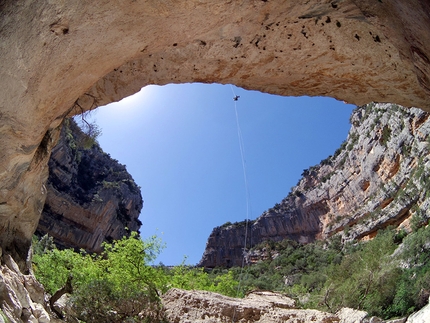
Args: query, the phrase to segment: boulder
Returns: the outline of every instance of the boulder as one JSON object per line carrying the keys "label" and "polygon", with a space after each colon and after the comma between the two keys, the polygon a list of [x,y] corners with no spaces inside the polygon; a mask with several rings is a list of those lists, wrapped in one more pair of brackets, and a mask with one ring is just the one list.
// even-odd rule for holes
{"label": "boulder", "polygon": [[[340,323],[361,323],[367,315],[367,312],[354,309],[350,308],[341,308],[336,314],[339,318],[340,319]],[[377,322],[373,322],[371,323],[375,323]]]}
{"label": "boulder", "polygon": [[270,292],[257,292],[251,293],[243,299],[232,298],[215,293],[203,291],[187,291],[176,289],[170,289],[162,298],[167,317],[170,322],[180,323],[203,322],[209,323],[222,322],[243,322],[252,323],[257,322],[261,323],[265,322],[278,323],[309,322],[322,323],[333,322],[341,322],[336,315],[315,310],[294,309],[295,301],[281,294]]}
{"label": "boulder", "polygon": [[426,323],[430,322],[430,297],[429,299],[429,304],[424,307],[419,311],[410,315],[407,320],[406,323]]}
{"label": "boulder", "polygon": [[58,320],[52,321],[49,312],[50,311],[45,300],[45,292],[42,286],[36,281],[35,277],[31,274],[26,275],[22,274],[18,266],[10,255],[4,255],[5,264],[0,266],[0,320],[11,323],[47,323],[62,322]]}

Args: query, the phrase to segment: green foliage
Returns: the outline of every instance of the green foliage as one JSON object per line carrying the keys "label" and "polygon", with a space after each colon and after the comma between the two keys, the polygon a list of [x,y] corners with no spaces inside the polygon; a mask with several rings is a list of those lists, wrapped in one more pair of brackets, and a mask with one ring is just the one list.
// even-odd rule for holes
{"label": "green foliage", "polygon": [[415,233],[411,234],[404,238],[403,243],[402,251],[397,257],[405,265],[402,271],[402,275],[398,282],[393,301],[387,310],[387,314],[394,316],[408,315],[414,311],[419,309],[426,305],[430,294],[430,226],[419,228]]}
{"label": "green foliage", "polygon": [[427,218],[424,210],[417,208],[411,219],[411,227],[414,232],[416,232],[422,227],[428,223],[428,219]]}
{"label": "green foliage", "polygon": [[328,157],[322,160],[321,160],[320,164],[323,165],[332,165],[332,155],[329,155]]}
{"label": "green foliage", "polygon": [[164,246],[156,236],[142,242],[137,233],[110,244],[104,244],[104,252],[100,255],[90,255],[83,252],[78,253],[71,250],[58,250],[53,246],[51,238],[45,237],[34,243],[34,269],[36,276],[51,294],[63,286],[68,276],[72,273],[74,291],[72,297],[75,309],[81,320],[88,322],[150,322],[163,320],[160,299],[160,295],[172,287],[212,291],[235,297],[244,295],[253,289],[280,291],[298,299],[303,306],[335,311],[344,306],[362,309],[373,315],[385,318],[408,315],[426,305],[430,292],[430,227],[424,225],[408,236],[405,231],[396,232],[390,229],[380,231],[372,241],[342,244],[341,237],[336,236],[324,242],[318,241],[304,245],[288,240],[278,242],[268,241],[254,248],[256,252],[264,254],[268,259],[245,268],[217,269],[207,272],[203,269],[182,265],[171,268],[150,265]]}
{"label": "green foliage", "polygon": [[[65,120],[64,124],[66,139],[69,146],[76,154],[80,154],[79,149],[83,149],[86,150],[91,148],[97,143],[97,139],[102,133],[101,128],[94,122],[87,121],[88,113],[84,113],[86,114],[81,114],[81,118],[67,119]],[[72,127],[76,127],[77,124],[82,131],[81,133],[73,132]],[[77,155],[76,158],[80,158]]]}
{"label": "green foliage", "polygon": [[391,134],[391,130],[388,125],[385,125],[383,128],[382,132],[382,136],[380,140],[381,145],[386,146],[389,140],[390,140]]}
{"label": "green foliage", "polygon": [[402,254],[402,258],[407,261],[408,265],[417,268],[430,264],[430,226],[419,228],[416,233],[408,236],[404,239],[404,248]]}
{"label": "green foliage", "polygon": [[359,250],[344,256],[340,264],[330,266],[327,272],[328,278],[325,285],[326,295],[326,305],[332,310],[337,310],[342,307],[353,307],[365,310],[371,315],[375,315],[381,317],[385,315],[383,311],[392,301],[392,297],[396,289],[396,284],[400,275],[400,269],[393,264],[390,256],[396,247],[394,240],[394,232],[390,231],[384,231],[379,234],[371,241],[359,246]]}
{"label": "green foliage", "polygon": [[204,272],[203,268],[194,268],[186,266],[184,264],[175,267],[170,271],[171,277],[170,283],[171,283],[172,287],[188,290],[198,289],[201,290],[207,290],[211,284],[208,275]]}
{"label": "green foliage", "polygon": [[[52,249],[54,250],[48,250],[43,254],[39,254],[35,253],[33,257],[33,269],[37,278],[45,287],[48,292],[52,294],[59,289],[64,286],[69,274],[73,274],[73,279],[74,287],[84,286],[84,285],[102,274],[102,269],[91,255],[76,253],[72,249],[64,250]],[[35,249],[40,247],[36,246]]]}
{"label": "green foliage", "polygon": [[401,146],[402,152],[402,156],[405,158],[409,158],[411,155],[412,146],[404,144]]}
{"label": "green foliage", "polygon": [[234,276],[233,271],[218,271],[208,274],[210,273],[205,272],[204,268],[195,268],[182,265],[173,267],[170,273],[171,278],[169,286],[187,290],[206,290],[222,294],[233,297],[241,297],[245,295],[238,293],[238,289],[239,281]]}
{"label": "green foliage", "polygon": [[354,145],[358,142],[359,138],[359,134],[356,132],[352,132],[354,133],[350,133],[349,136],[348,141],[349,143],[347,147],[347,150],[350,151],[353,149]]}
{"label": "green foliage", "polygon": [[343,167],[344,163],[345,164],[347,157],[348,156],[344,156],[340,161],[338,165],[338,167]]}
{"label": "green foliage", "polygon": [[221,228],[225,228],[232,225],[232,222],[228,221],[222,225],[221,224]]}
{"label": "green foliage", "polygon": [[73,278],[72,282],[73,288],[72,300],[74,308],[80,319],[86,322],[161,322],[163,318],[161,307],[160,295],[172,287],[187,289],[194,289],[207,290],[224,294],[230,296],[237,296],[238,281],[232,272],[219,272],[211,274],[207,273],[201,268],[194,268],[183,265],[169,269],[163,266],[154,266],[150,265],[156,258],[163,248],[161,240],[154,236],[143,242],[135,231],[130,236],[113,242],[103,244],[104,251],[99,255],[90,255],[82,251],[78,253],[70,249],[58,251],[52,243],[52,238],[45,236],[40,241],[34,240],[33,245],[34,254],[33,261],[33,268],[36,276],[49,293],[53,294],[64,285],[70,274]]}
{"label": "green foliage", "polygon": [[347,142],[345,141],[343,141],[341,145],[335,152],[333,156],[333,158],[335,158],[339,156],[346,147],[347,146]]}
{"label": "green foliage", "polygon": [[92,111],[88,111],[81,114],[79,119],[76,116],[75,120],[83,132],[84,135],[79,137],[78,141],[78,145],[84,149],[90,149],[93,145],[97,143],[97,139],[102,133],[101,128],[94,122],[87,121]]}
{"label": "green foliage", "polygon": [[[421,308],[427,303],[430,291],[430,234],[430,226],[418,228],[416,233],[406,235],[405,231],[397,232],[390,228],[379,232],[372,241],[351,243],[343,245],[340,236],[333,237],[325,243],[319,241],[305,245],[286,240],[279,242],[267,242],[255,248],[269,256],[267,260],[261,261],[247,268],[246,274],[241,281],[240,292],[245,293],[253,289],[259,289],[281,291],[298,300],[304,307],[335,311],[342,307],[349,307],[362,309],[373,315],[388,319],[392,317],[405,316]],[[231,270],[238,278],[239,267]],[[402,246],[395,254],[394,252],[402,242]]]}
{"label": "green foliage", "polygon": [[86,322],[106,322],[110,323],[135,322],[165,322],[163,315],[160,301],[156,300],[153,295],[149,294],[144,290],[137,290],[126,284],[117,289],[107,280],[101,279],[99,280],[93,280],[83,288],[77,290],[73,295],[73,301],[74,307],[80,319]]}
{"label": "green foliage", "polygon": [[239,227],[243,227],[247,225],[250,226],[256,221],[254,220],[242,220],[244,221],[239,221],[232,223],[229,221],[220,226],[222,227],[220,228],[225,228],[231,226],[235,227],[235,228]]}
{"label": "green foliage", "polygon": [[144,241],[139,238],[136,232],[132,232],[130,237],[126,237],[111,244],[107,243],[103,243],[104,251],[102,255],[104,259],[99,259],[99,261],[107,272],[108,280],[113,286],[119,288],[126,282],[132,287],[137,290],[146,290],[150,293],[156,293],[157,290],[165,291],[166,282],[162,274],[160,274],[159,269],[149,265],[158,255],[161,251],[163,247],[160,239],[154,236]]}
{"label": "green foliage", "polygon": [[[111,244],[104,243],[104,252],[100,255],[90,255],[83,252],[77,253],[70,249],[64,250],[52,249],[42,253],[35,253],[33,260],[34,264],[33,268],[36,276],[51,294],[63,286],[71,273],[73,277],[72,283],[74,291],[72,296],[74,308],[80,319],[87,322],[124,322],[128,319],[132,319],[132,322],[144,322],[162,318],[159,292],[166,291],[167,281],[164,273],[158,268],[149,265],[155,258],[162,248],[161,242],[155,236],[143,242],[134,231],[130,237],[115,241]],[[37,243],[32,247],[36,250],[42,249]]]}
{"label": "green foliage", "polygon": [[329,173],[321,178],[321,182],[324,183],[332,177],[335,172],[333,171]]}
{"label": "green foliage", "polygon": [[32,239],[33,250],[33,254],[38,255],[42,255],[46,253],[51,250],[55,249],[56,247],[53,238],[47,234],[45,235],[39,239],[35,234]]}
{"label": "green foliage", "polygon": [[66,139],[70,148],[74,151],[76,151],[77,147],[77,144],[70,127],[70,121],[71,120],[67,119],[64,121],[64,125],[66,134]]}
{"label": "green foliage", "polygon": [[[303,245],[290,240],[284,240],[280,242],[266,242],[254,248],[264,253],[268,256],[268,260],[262,261],[246,268],[241,280],[240,292],[244,294],[249,291],[254,289],[279,291],[286,292],[293,296],[299,290],[305,291],[306,293],[320,290],[323,287],[326,277],[318,272],[318,268],[322,268],[326,267],[333,262],[339,262],[338,239],[334,239],[327,243],[317,242],[311,244]],[[239,277],[240,268],[233,269],[234,277]],[[269,256],[272,252],[277,257]],[[288,286],[284,283],[288,280]]]}
{"label": "green foliage", "polygon": [[119,189],[120,187],[120,183],[118,182],[112,182],[104,180],[103,179],[102,184],[103,188],[108,189],[114,188]]}

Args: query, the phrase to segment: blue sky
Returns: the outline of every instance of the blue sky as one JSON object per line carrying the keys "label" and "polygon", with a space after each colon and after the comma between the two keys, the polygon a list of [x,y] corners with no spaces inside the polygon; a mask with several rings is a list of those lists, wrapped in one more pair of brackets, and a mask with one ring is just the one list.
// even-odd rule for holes
{"label": "blue sky", "polygon": [[[354,106],[330,98],[282,97],[220,84],[180,84],[182,85],[147,86],[138,93],[119,102],[97,109],[92,117],[102,129],[103,133],[98,140],[103,150],[124,165],[141,188],[144,204],[140,218],[143,223],[141,233],[143,238],[157,234],[167,246],[156,261],[169,265],[180,264],[187,255],[186,263],[195,264],[200,260],[208,237],[214,227],[225,223],[257,218],[260,214],[282,200],[298,181],[303,170],[318,163],[336,150],[346,138],[350,126],[349,117]],[[233,91],[241,97],[237,102],[238,118],[243,139],[250,208],[247,212],[246,190],[237,131]]]}

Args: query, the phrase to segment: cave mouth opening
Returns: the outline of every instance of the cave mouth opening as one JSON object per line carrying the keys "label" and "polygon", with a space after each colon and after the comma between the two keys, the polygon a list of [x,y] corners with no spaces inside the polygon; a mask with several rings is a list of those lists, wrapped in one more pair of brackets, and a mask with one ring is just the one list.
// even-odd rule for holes
{"label": "cave mouth opening", "polygon": [[[103,131],[98,140],[102,149],[123,164],[141,188],[144,204],[140,218],[143,223],[141,230],[142,236],[161,235],[167,247],[157,260],[169,265],[181,263],[187,254],[186,262],[192,265],[199,261],[204,249],[206,241],[213,228],[227,222],[243,221],[246,217],[246,198],[235,116],[236,105],[245,148],[245,162],[249,180],[251,200],[251,211],[250,218],[254,219],[287,196],[292,186],[296,185],[303,170],[318,163],[333,153],[346,138],[350,127],[349,118],[355,106],[327,97],[287,97],[246,90],[235,86],[215,84],[188,83],[145,87],[139,92],[120,101],[99,108],[90,117]],[[235,95],[241,96],[237,102],[233,100]]]}

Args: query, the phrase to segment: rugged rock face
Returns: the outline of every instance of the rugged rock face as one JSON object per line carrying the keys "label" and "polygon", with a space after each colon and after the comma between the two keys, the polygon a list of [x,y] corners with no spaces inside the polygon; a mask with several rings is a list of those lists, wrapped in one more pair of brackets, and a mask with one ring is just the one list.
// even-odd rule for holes
{"label": "rugged rock face", "polygon": [[61,247],[68,248],[84,249],[90,252],[99,252],[103,241],[111,241],[115,239],[120,239],[131,231],[138,231],[142,223],[138,219],[143,203],[140,190],[125,167],[105,153],[101,149],[96,143],[89,149],[82,148],[87,137],[71,118],[65,121],[58,144],[53,149],[49,165],[50,174],[46,185],[47,195],[46,201],[36,233],[40,235],[48,234],[53,237],[56,244]]}
{"label": "rugged rock face", "polygon": [[0,2],[0,52],[2,58],[0,62],[0,133],[2,140],[0,159],[0,244],[5,252],[13,254],[23,271],[31,237],[35,230],[45,201],[43,187],[48,176],[47,163],[62,121],[70,112],[75,114],[124,97],[149,84],[196,82],[232,83],[246,88],[285,95],[326,95],[361,105],[370,101],[397,103],[429,109],[430,75],[430,6],[427,0],[395,0],[391,1],[355,0],[268,1],[254,0],[232,1],[128,1],[100,0],[85,2],[79,0],[43,2],[39,1],[7,0]]}
{"label": "rugged rock face", "polygon": [[[59,323],[64,321],[53,318],[52,313],[48,305],[44,288],[35,278],[32,274],[22,274],[18,266],[10,255],[4,255],[2,264],[0,264],[0,297],[1,303],[0,318],[0,322],[19,323],[23,322],[40,323]],[[6,318],[2,316],[6,314]]]}
{"label": "rugged rock face", "polygon": [[[257,220],[248,223],[248,232],[247,249],[267,240],[279,241],[287,238],[305,243],[318,239],[324,239],[335,234],[341,234],[344,241],[355,239],[366,239],[374,236],[378,230],[391,225],[408,229],[411,217],[415,215],[418,220],[425,221],[430,217],[430,178],[430,114],[415,108],[408,109],[392,104],[372,104],[355,109],[351,117],[352,125],[347,139],[334,154],[317,165],[303,172],[303,177],[284,200],[264,213]],[[239,223],[215,228],[210,236],[200,265],[207,267],[240,265],[243,258],[245,223]]]}
{"label": "rugged rock face", "polygon": [[257,292],[251,293],[244,299],[237,299],[210,292],[196,291],[187,291],[176,289],[172,289],[163,296],[163,304],[166,310],[167,317],[170,322],[180,323],[203,322],[207,323],[230,322],[243,322],[252,323],[256,322],[287,323],[299,322],[332,323],[361,323],[367,314],[366,312],[349,309],[344,309],[336,314],[327,313],[316,310],[310,310],[296,309],[294,300],[277,293],[267,292]]}
{"label": "rugged rock face", "polygon": [[423,308],[419,311],[410,315],[407,320],[406,323],[424,323],[428,321],[430,317],[430,298],[429,300],[429,304],[428,304]]}

